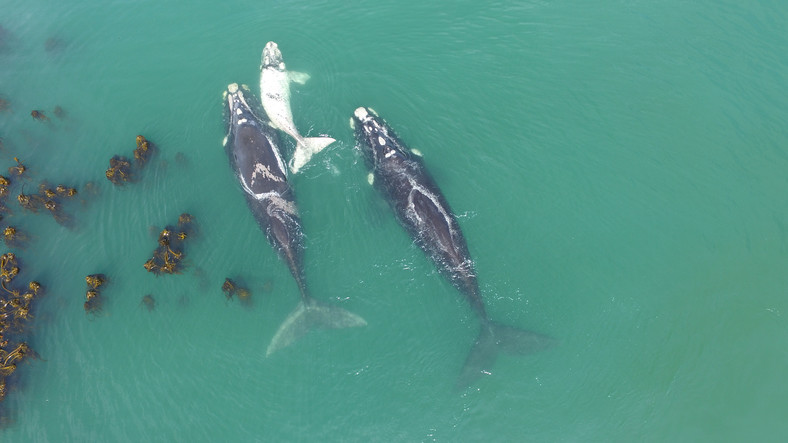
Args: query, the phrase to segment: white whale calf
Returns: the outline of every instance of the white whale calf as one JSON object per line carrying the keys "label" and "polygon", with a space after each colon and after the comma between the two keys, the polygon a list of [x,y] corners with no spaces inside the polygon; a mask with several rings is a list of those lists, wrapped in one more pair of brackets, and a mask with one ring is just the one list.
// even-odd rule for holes
{"label": "white whale calf", "polygon": [[290,82],[294,81],[302,84],[310,78],[307,74],[287,71],[282,56],[277,44],[272,41],[266,44],[262,54],[260,85],[262,105],[273,126],[291,136],[297,143],[290,165],[290,172],[296,173],[316,154],[334,141],[332,137],[303,137],[298,131],[294,123],[290,103]]}

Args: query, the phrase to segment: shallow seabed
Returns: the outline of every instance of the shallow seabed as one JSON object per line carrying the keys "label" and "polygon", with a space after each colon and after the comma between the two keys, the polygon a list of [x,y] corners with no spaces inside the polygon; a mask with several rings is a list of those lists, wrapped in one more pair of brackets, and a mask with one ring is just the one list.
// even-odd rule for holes
{"label": "shallow seabed", "polygon": [[[2,406],[6,419],[1,441],[780,441],[788,434],[788,353],[788,189],[787,4],[773,1],[431,2],[197,2],[113,1],[61,2],[0,0],[0,96],[11,105],[0,113],[0,173],[19,159],[28,167],[25,180],[15,185],[4,220],[32,236],[26,249],[11,249],[21,261],[20,279],[41,281],[47,292],[37,300],[28,343],[42,358],[20,364]],[[311,81],[293,88],[292,106],[297,126],[307,135],[329,134],[338,140],[293,178],[307,239],[306,273],[313,295],[365,317],[365,328],[316,332],[266,359],[264,349],[298,299],[297,287],[250,215],[221,143],[225,134],[221,93],[229,82],[245,83],[258,90],[260,53],[269,39],[278,42],[289,68],[311,74]],[[490,374],[465,391],[453,389],[479,326],[467,303],[438,273],[395,221],[388,206],[366,181],[367,172],[347,123],[354,109],[361,105],[374,107],[410,146],[418,149],[459,218],[476,264],[488,310],[495,320],[560,339],[558,347],[525,357],[500,356]],[[200,229],[186,246],[186,272],[156,277],[141,267],[154,250],[159,230],[183,212],[193,213]],[[34,192],[42,180],[76,186],[81,194],[68,206],[76,226],[63,228],[45,213],[27,213],[13,200],[19,191]],[[112,155],[131,156],[136,134],[143,134],[161,149],[134,184],[115,188],[103,176]],[[91,319],[83,310],[86,274],[106,273],[104,314]],[[225,277],[241,277],[252,292],[252,306],[226,300],[220,288]],[[32,109],[45,110],[49,124],[31,119]],[[158,303],[151,313],[140,304],[151,293]]]}

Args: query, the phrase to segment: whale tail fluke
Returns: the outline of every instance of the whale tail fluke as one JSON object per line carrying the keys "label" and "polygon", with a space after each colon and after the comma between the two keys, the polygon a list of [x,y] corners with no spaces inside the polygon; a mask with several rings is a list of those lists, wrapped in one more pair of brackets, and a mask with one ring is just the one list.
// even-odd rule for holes
{"label": "whale tail fluke", "polygon": [[483,322],[480,333],[467,358],[461,374],[457,382],[457,388],[462,389],[469,386],[484,374],[489,374],[499,352],[516,355],[527,355],[547,348],[553,345],[558,341],[550,337],[530,331],[507,326],[493,322]]}
{"label": "whale tail fluke", "polygon": [[313,155],[321,151],[326,147],[335,141],[335,139],[330,137],[306,137],[299,140],[296,147],[290,167],[291,172],[296,173],[310,160]]}
{"label": "whale tail fluke", "polygon": [[290,315],[284,321],[273,338],[266,351],[266,357],[274,352],[291,344],[313,329],[319,328],[326,329],[336,329],[363,326],[367,324],[363,318],[342,308],[320,302],[314,299],[308,298],[306,302],[302,300]]}

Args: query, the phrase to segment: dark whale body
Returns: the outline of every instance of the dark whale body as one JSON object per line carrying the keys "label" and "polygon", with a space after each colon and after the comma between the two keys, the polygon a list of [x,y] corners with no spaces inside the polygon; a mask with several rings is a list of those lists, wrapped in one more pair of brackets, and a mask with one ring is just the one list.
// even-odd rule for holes
{"label": "dark whale body", "polygon": [[362,107],[355,110],[353,121],[356,138],[372,171],[373,183],[390,204],[398,221],[433,262],[441,273],[466,297],[481,322],[481,332],[467,360],[458,384],[462,387],[469,385],[483,373],[488,373],[499,350],[517,354],[524,354],[545,348],[554,341],[550,338],[536,333],[498,324],[489,319],[481,295],[474,266],[464,237],[457,221],[441,191],[432,179],[420,159],[411,152],[384,121],[367,108]]}
{"label": "dark whale body", "polygon": [[233,169],[240,183],[250,209],[272,247],[287,264],[300,292],[301,301],[296,309],[285,321],[275,335],[267,350],[267,355],[290,344],[313,327],[336,328],[366,325],[363,319],[343,309],[321,303],[309,296],[303,270],[304,237],[293,191],[287,180],[287,170],[278,147],[279,141],[276,131],[256,114],[237,84],[230,84],[226,93],[228,120],[228,135],[225,145]]}

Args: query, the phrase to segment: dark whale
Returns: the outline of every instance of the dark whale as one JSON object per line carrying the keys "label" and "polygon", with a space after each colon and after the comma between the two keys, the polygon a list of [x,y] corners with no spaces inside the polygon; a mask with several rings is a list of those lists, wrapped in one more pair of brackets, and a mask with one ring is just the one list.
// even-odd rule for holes
{"label": "dark whale", "polygon": [[329,328],[341,328],[366,325],[362,318],[343,309],[320,302],[309,296],[303,270],[304,237],[293,191],[287,180],[287,170],[278,147],[279,143],[276,131],[266,122],[262,120],[250,105],[243,91],[239,89],[237,84],[230,84],[226,92],[228,133],[225,145],[233,169],[240,183],[250,209],[272,247],[287,264],[300,292],[301,298],[300,303],[279,328],[268,347],[267,355],[290,344],[314,327]]}
{"label": "dark whale", "polygon": [[420,159],[411,152],[386,123],[368,108],[361,107],[356,109],[352,120],[357,141],[372,172],[373,184],[384,196],[394,211],[399,222],[447,279],[466,297],[481,323],[480,333],[467,359],[458,383],[458,387],[466,387],[484,373],[489,372],[499,350],[517,354],[526,354],[548,347],[554,340],[544,335],[499,324],[489,319],[481,295],[473,262],[460,227],[445,198],[426,170]]}

